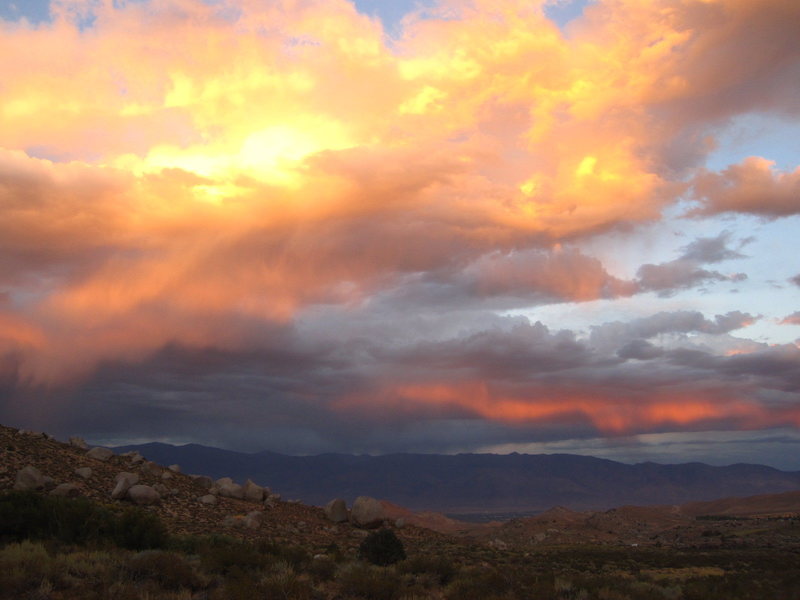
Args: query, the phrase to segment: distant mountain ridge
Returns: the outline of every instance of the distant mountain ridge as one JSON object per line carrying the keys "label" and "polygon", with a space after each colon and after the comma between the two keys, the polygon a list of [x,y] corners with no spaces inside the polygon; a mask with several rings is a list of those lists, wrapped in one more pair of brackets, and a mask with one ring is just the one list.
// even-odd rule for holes
{"label": "distant mountain ridge", "polygon": [[716,467],[701,463],[663,464],[648,462],[631,465],[600,458],[565,454],[537,455],[512,454],[508,455],[478,454],[439,455],[431,454],[396,454],[377,456],[334,454],[310,456],[290,456],[268,451],[250,454],[192,444],[177,446],[159,443],[118,447],[118,451],[137,450],[150,460],[163,464],[179,463],[185,471],[215,477],[230,476],[237,480],[252,479],[257,483],[269,486],[287,498],[295,498],[309,504],[323,505],[336,496],[351,502],[359,494],[388,500],[414,510],[429,510],[454,514],[535,512],[561,505],[575,510],[604,509],[628,504],[649,505],[679,504],[711,500],[727,496],[743,496],[800,490],[800,472],[789,472],[762,465],[744,464]]}

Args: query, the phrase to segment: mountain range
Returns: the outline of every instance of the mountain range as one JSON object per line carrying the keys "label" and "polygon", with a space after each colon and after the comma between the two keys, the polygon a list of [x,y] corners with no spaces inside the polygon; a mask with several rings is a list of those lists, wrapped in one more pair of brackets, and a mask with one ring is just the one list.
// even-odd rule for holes
{"label": "mountain range", "polygon": [[179,463],[186,471],[217,478],[225,475],[241,481],[249,479],[277,490],[285,497],[320,506],[339,496],[349,503],[360,494],[385,499],[413,510],[434,511],[465,517],[489,514],[515,515],[532,514],[557,506],[578,510],[598,510],[630,504],[645,505],[678,504],[711,500],[726,496],[743,496],[800,490],[800,472],[789,472],[762,465],[744,464],[713,466],[697,462],[680,464],[637,463],[632,465],[599,458],[566,454],[534,455],[459,454],[455,455],[418,454],[362,455],[326,454],[311,456],[290,456],[272,452],[244,453],[193,444],[178,446],[160,443],[117,447],[117,451],[137,450],[148,459],[163,464]]}

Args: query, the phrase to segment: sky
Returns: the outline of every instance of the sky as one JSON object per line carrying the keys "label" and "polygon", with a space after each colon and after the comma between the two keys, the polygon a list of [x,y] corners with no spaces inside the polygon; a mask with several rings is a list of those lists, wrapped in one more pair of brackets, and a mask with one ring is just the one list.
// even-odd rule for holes
{"label": "sky", "polygon": [[570,452],[633,462],[758,462],[800,471],[800,49],[797,0],[425,0],[0,0],[0,423],[108,444],[160,441],[301,454],[329,452]]}

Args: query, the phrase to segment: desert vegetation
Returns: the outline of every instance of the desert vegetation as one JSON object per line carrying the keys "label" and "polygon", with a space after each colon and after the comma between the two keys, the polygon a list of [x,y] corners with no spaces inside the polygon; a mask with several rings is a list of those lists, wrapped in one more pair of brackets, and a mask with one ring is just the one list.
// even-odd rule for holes
{"label": "desert vegetation", "polygon": [[321,550],[265,540],[246,540],[227,535],[170,535],[158,516],[144,508],[108,505],[80,498],[49,497],[32,492],[7,492],[0,495],[0,597],[52,599],[251,599],[255,598],[403,600],[433,598],[452,600],[530,599],[553,600],[623,600],[794,599],[800,586],[800,554],[797,550],[750,546],[734,548],[694,549],[575,546],[541,548],[535,551],[510,550],[434,538],[406,553],[402,540],[390,529],[380,529],[366,535],[358,549],[343,549],[333,544]]}

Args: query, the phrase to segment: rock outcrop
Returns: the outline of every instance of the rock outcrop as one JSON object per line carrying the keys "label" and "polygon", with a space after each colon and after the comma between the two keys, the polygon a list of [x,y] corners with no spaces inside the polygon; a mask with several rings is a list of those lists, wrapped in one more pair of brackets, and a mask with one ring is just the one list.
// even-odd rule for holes
{"label": "rock outcrop", "polygon": [[90,458],[104,462],[108,461],[115,454],[111,449],[102,447],[93,447],[88,451],[86,455]]}
{"label": "rock outcrop", "polygon": [[243,499],[251,502],[255,502],[259,503],[262,502],[267,492],[263,487],[256,484],[252,481],[249,478],[242,487]]}
{"label": "rock outcrop", "polygon": [[74,473],[84,479],[88,479],[92,476],[92,471],[91,467],[81,467],[74,469]]}
{"label": "rock outcrop", "polygon": [[161,497],[160,495],[154,488],[147,485],[138,484],[130,487],[128,491],[128,496],[132,502],[138,505],[147,505],[160,503]]}
{"label": "rock outcrop", "polygon": [[337,498],[330,501],[324,508],[325,516],[331,521],[335,523],[340,523],[348,521],[348,513],[346,504],[344,500],[340,498]]}
{"label": "rock outcrop", "polygon": [[32,466],[28,465],[17,472],[13,490],[25,491],[40,490],[45,488],[48,482],[48,480],[39,470]]}
{"label": "rock outcrop", "polygon": [[139,478],[138,474],[127,472],[119,472],[115,478],[115,486],[111,494],[112,499],[122,499],[126,496],[130,488],[139,482]]}
{"label": "rock outcrop", "polygon": [[72,483],[62,483],[57,486],[52,490],[50,491],[50,495],[55,496],[71,497],[75,497],[80,496],[80,488],[76,485]]}
{"label": "rock outcrop", "polygon": [[71,436],[69,439],[69,444],[74,447],[84,450],[88,450],[89,446],[83,438],[78,436]]}
{"label": "rock outcrop", "polygon": [[354,502],[350,512],[350,520],[355,525],[364,528],[372,528],[380,526],[388,517],[385,510],[379,501],[374,498],[366,496],[359,496]]}

